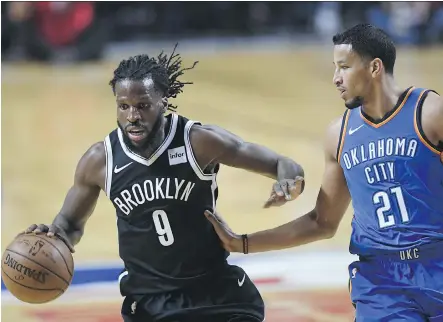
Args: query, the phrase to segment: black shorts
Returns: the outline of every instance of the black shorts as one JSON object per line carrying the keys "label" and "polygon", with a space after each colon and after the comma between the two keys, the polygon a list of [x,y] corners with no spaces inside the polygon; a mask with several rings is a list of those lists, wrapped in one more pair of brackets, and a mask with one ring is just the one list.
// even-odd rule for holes
{"label": "black shorts", "polygon": [[124,322],[262,322],[264,318],[264,303],[260,293],[241,267],[231,265],[211,281],[177,291],[153,295],[137,296],[127,296],[123,303],[121,312]]}

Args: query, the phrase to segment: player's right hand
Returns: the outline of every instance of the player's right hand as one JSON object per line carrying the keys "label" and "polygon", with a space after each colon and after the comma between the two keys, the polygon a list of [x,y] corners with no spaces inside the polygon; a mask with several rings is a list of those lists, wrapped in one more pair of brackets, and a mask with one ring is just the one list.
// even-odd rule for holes
{"label": "player's right hand", "polygon": [[52,238],[55,236],[60,239],[65,243],[72,253],[76,252],[66,233],[63,229],[53,224],[48,226],[48,225],[43,224],[37,225],[38,224],[33,224],[27,228],[24,232],[24,234],[45,234],[49,237]]}
{"label": "player's right hand", "polygon": [[224,220],[221,217],[217,212],[211,212],[207,210],[204,213],[206,217],[212,224],[219,238],[224,249],[230,252],[243,252],[243,243],[241,235],[234,233]]}

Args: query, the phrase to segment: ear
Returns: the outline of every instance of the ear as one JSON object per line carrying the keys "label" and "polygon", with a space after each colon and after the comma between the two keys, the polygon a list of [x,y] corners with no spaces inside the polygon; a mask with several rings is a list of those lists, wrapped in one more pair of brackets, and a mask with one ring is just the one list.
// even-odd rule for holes
{"label": "ear", "polygon": [[370,70],[373,78],[377,77],[378,76],[383,72],[384,68],[382,61],[378,58],[376,58],[370,62]]}
{"label": "ear", "polygon": [[165,113],[168,107],[168,100],[165,96],[164,98],[162,98],[163,110]]}

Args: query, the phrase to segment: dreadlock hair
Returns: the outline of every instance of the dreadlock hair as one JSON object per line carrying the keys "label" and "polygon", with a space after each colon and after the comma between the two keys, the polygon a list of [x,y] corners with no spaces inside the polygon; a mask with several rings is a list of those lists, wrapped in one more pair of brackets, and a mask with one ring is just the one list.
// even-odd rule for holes
{"label": "dreadlock hair", "polygon": [[[182,62],[180,55],[175,52],[178,44],[175,44],[172,54],[168,57],[163,51],[155,58],[144,54],[131,57],[126,60],[122,60],[119,65],[114,71],[114,77],[109,83],[115,95],[115,86],[117,82],[124,79],[139,80],[143,80],[147,77],[151,77],[156,88],[161,91],[166,98],[176,98],[179,93],[183,92],[182,88],[187,84],[194,84],[191,82],[182,82],[177,79],[187,70],[193,69],[199,61],[195,61],[191,67],[185,68],[181,68]],[[174,111],[178,108],[168,102],[168,109]]]}

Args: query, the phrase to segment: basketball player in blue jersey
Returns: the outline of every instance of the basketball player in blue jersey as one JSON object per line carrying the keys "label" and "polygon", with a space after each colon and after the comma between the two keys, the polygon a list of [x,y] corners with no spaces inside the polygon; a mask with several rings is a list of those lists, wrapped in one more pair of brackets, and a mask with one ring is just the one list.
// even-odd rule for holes
{"label": "basketball player in blue jersey", "polygon": [[393,74],[397,50],[390,38],[382,30],[367,24],[356,26],[333,37],[335,70],[333,80],[347,108],[343,116],[332,122],[327,131],[325,149],[325,170],[322,183],[314,209],[302,217],[276,228],[247,235],[236,235],[217,220],[217,214],[205,213],[215,228],[226,249],[233,252],[261,252],[298,246],[319,240],[333,237],[351,200],[354,212],[350,245],[350,253],[358,255],[360,259],[349,266],[351,299],[356,309],[356,322],[431,321],[443,321],[443,100],[435,91],[412,86],[405,89],[397,87]]}
{"label": "basketball player in blue jersey", "polygon": [[264,320],[264,303],[258,291],[242,268],[227,263],[228,253],[223,249],[211,224],[201,215],[206,208],[214,212],[218,193],[216,177],[221,164],[253,171],[277,180],[264,207],[278,206],[296,198],[303,190],[303,170],[297,163],[262,146],[245,142],[235,135],[217,126],[199,124],[175,113],[165,114],[168,109],[176,109],[168,100],[180,93],[185,83],[178,80],[183,73],[180,57],[173,52],[170,58],[162,53],[156,58],[140,55],[122,61],[116,70],[110,84],[116,99],[117,127],[103,141],[92,145],[79,161],[72,186],[59,213],[51,225],[31,225],[25,233],[44,233],[62,238],[72,250],[83,235],[85,225],[93,210],[102,189],[116,208],[120,258],[124,261],[124,270],[119,277],[120,290],[125,299],[122,306],[122,314],[124,322],[260,322]]}

